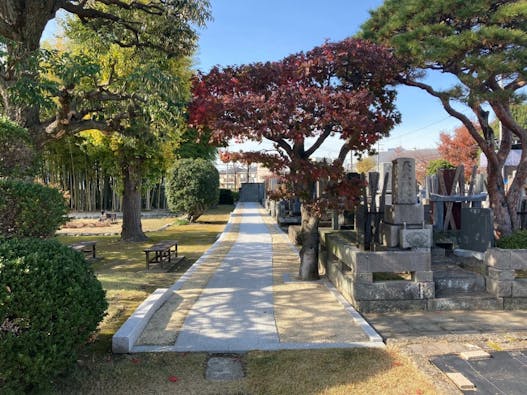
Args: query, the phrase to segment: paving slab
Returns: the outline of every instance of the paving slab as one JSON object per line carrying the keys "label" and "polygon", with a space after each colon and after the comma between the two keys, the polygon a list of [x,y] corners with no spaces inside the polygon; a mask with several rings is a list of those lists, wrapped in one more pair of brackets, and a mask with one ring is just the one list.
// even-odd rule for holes
{"label": "paving slab", "polygon": [[270,343],[278,343],[278,335],[275,324],[273,302],[272,252],[271,237],[259,213],[257,205],[245,204],[244,214],[246,218],[240,225],[238,238],[233,247],[207,285],[189,313],[175,344],[176,351],[210,351],[235,352],[259,349]]}
{"label": "paving slab", "polygon": [[240,380],[245,376],[240,355],[213,355],[208,359],[205,374],[206,380],[215,381]]}
{"label": "paving slab", "polygon": [[[503,394],[512,395],[522,395],[527,393],[527,350],[520,350],[518,351],[507,351],[495,352],[491,354],[491,358],[474,360],[466,360],[457,355],[443,355],[432,358],[431,362],[447,375],[454,373],[462,376],[469,382],[474,383],[476,394],[487,395]],[[470,390],[463,393],[475,393]]]}
{"label": "paving slab", "polygon": [[527,310],[515,310],[513,311],[437,311],[382,313],[365,314],[366,319],[381,335],[385,339],[396,340],[427,336],[431,337],[436,336],[459,335],[494,333],[523,332],[527,331]]}

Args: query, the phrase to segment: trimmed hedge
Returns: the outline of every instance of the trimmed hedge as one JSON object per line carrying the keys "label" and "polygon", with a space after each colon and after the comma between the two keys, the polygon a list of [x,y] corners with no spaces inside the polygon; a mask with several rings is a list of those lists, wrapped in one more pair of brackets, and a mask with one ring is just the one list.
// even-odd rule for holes
{"label": "trimmed hedge", "polygon": [[66,222],[68,209],[65,199],[58,190],[38,184],[34,183],[11,179],[0,180],[0,232],[5,237],[48,237],[53,235],[60,225]]}
{"label": "trimmed hedge", "polygon": [[78,349],[85,344],[104,316],[107,304],[102,286],[85,260],[83,254],[75,251],[53,240],[31,239],[4,239],[0,244],[0,393],[35,391],[46,388],[54,377],[68,369],[75,363]]}
{"label": "trimmed hedge", "polygon": [[235,204],[234,203],[234,198],[233,193],[231,190],[223,188],[219,190],[219,199],[218,204],[223,205]]}

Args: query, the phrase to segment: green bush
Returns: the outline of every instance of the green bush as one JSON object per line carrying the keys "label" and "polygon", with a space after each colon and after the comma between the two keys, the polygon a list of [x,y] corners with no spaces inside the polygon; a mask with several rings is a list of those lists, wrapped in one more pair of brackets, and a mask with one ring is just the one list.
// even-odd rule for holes
{"label": "green bush", "polygon": [[217,204],[219,197],[219,173],[213,164],[209,161],[202,159],[181,159],[175,163],[168,176],[167,199],[168,206],[171,211],[182,212],[190,222],[195,222],[208,208]]}
{"label": "green bush", "polygon": [[498,248],[507,249],[527,249],[527,230],[519,230],[521,231],[516,231],[509,236],[505,236],[496,241],[496,245]]}
{"label": "green bush", "polygon": [[24,181],[10,179],[0,180],[0,232],[5,237],[47,237],[52,236],[57,229],[67,220],[66,216],[68,209],[64,198],[58,190],[38,184]]}
{"label": "green bush", "polygon": [[219,199],[218,204],[223,205],[235,204],[234,203],[234,198],[233,193],[231,190],[223,188],[219,190]]}
{"label": "green bush", "polygon": [[82,254],[53,240],[33,239],[3,239],[0,243],[0,393],[35,391],[47,387],[51,379],[69,368],[75,363],[78,350],[85,344],[103,317],[107,306],[103,289]]}
{"label": "green bush", "polygon": [[36,159],[37,155],[34,146],[31,141],[30,136],[27,130],[15,124],[4,117],[0,117],[0,177],[22,178],[26,176],[31,176],[36,173],[37,163]]}

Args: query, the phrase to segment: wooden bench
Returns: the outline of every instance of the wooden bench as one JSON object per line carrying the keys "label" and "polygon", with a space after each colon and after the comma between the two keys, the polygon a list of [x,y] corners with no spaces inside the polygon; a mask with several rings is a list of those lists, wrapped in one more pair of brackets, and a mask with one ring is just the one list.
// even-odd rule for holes
{"label": "wooden bench", "polygon": [[[146,257],[146,267],[148,271],[151,263],[160,263],[162,269],[164,261],[171,263],[173,258],[178,258],[178,246],[177,241],[173,240],[168,240],[157,243],[150,247],[144,250]],[[153,253],[152,258],[149,254]]]}
{"label": "wooden bench", "polygon": [[96,241],[85,241],[81,242],[75,243],[69,245],[69,247],[77,251],[82,252],[87,256],[92,258],[93,259],[97,258],[96,257]]}
{"label": "wooden bench", "polygon": [[102,211],[99,220],[99,222],[104,222],[108,221],[112,224],[118,223],[117,222],[117,214],[113,213],[107,213],[104,211]]}

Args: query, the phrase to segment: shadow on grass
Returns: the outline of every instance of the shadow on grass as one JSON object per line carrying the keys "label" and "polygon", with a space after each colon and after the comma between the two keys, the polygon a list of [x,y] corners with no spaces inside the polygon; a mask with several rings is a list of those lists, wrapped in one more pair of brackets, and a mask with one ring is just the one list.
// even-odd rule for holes
{"label": "shadow on grass", "polygon": [[206,381],[204,373],[208,355],[203,353],[158,353],[126,355],[113,355],[107,352],[101,355],[100,351],[82,354],[80,362],[73,371],[56,382],[55,391],[61,394],[126,394],[130,393],[183,394],[349,394],[437,394],[435,388],[409,361],[390,350],[368,349],[356,349],[338,350],[279,351],[275,352],[250,352],[240,356],[246,375],[243,379],[232,381]]}

